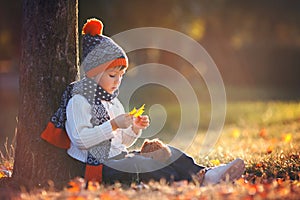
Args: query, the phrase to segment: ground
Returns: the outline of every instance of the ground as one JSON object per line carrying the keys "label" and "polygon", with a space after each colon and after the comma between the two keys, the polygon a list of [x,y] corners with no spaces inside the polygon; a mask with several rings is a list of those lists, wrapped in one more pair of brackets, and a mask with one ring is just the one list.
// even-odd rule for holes
{"label": "ground", "polygon": [[[234,103],[229,103],[227,108],[226,123],[217,144],[209,155],[204,156],[198,155],[205,131],[200,131],[193,143],[187,151],[187,153],[194,157],[196,162],[212,167],[222,163],[226,163],[238,157],[244,159],[246,166],[246,170],[242,178],[233,183],[224,182],[217,185],[213,185],[204,187],[200,187],[197,182],[189,183],[184,181],[168,184],[163,181],[137,184],[133,183],[130,187],[117,184],[109,186],[105,186],[94,183],[89,184],[88,189],[84,189],[85,184],[82,179],[77,179],[71,180],[68,186],[62,191],[55,191],[54,187],[55,183],[49,182],[49,189],[34,189],[31,191],[24,191],[13,196],[19,199],[121,199],[232,199],[298,199],[300,195],[300,113],[300,102],[236,102]],[[2,152],[1,166],[2,172],[0,176],[7,176],[3,170],[11,171],[13,159],[13,148],[7,145],[7,152]]]}

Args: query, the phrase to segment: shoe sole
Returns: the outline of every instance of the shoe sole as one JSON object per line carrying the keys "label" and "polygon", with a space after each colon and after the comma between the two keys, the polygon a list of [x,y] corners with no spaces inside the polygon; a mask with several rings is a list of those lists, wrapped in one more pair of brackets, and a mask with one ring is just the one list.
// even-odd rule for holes
{"label": "shoe sole", "polygon": [[237,159],[228,164],[229,166],[229,167],[223,175],[222,174],[221,180],[223,181],[227,181],[231,182],[235,180],[240,178],[244,172],[245,170],[245,166],[244,161],[240,159]]}

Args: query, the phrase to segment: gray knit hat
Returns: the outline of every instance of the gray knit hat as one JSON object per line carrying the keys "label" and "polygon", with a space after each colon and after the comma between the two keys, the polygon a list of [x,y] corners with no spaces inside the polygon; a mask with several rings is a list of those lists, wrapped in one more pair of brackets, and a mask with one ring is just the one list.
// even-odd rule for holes
{"label": "gray knit hat", "polygon": [[82,41],[83,54],[82,59],[83,61],[81,65],[82,66],[87,77],[93,77],[109,68],[117,66],[123,66],[128,67],[128,59],[123,49],[118,45],[110,38],[106,36],[102,35],[103,25],[101,21],[97,19],[93,18],[88,20],[83,27],[82,34],[83,34]]}

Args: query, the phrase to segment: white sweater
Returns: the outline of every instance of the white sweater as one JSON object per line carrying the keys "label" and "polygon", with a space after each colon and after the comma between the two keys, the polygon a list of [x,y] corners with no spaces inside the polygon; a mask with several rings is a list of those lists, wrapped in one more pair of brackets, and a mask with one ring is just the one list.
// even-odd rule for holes
{"label": "white sweater", "polygon": [[[93,127],[90,121],[92,116],[91,115],[91,106],[86,99],[86,98],[78,94],[75,95],[69,100],[66,111],[67,119],[65,125],[67,133],[71,141],[71,145],[67,152],[72,157],[82,162],[86,162],[88,149],[106,140],[112,139],[111,146],[109,154],[109,158],[113,157],[119,154],[123,151],[127,152],[126,148],[132,145],[137,139],[141,135],[141,131],[136,135],[132,130],[131,126],[126,129],[117,129],[113,131],[110,121],[107,121],[102,124],[98,126]],[[111,102],[103,101],[102,102],[108,113],[111,119],[112,119],[121,114],[125,113],[123,106],[117,98],[114,98]]]}

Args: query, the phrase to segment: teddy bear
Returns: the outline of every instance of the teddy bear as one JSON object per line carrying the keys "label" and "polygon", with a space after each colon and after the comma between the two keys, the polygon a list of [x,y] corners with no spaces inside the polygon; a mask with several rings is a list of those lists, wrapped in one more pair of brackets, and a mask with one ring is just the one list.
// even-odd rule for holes
{"label": "teddy bear", "polygon": [[146,139],[142,145],[141,149],[140,150],[140,154],[145,157],[148,157],[161,162],[165,162],[170,158],[172,154],[170,149],[168,146],[158,139],[151,139],[153,140]]}

